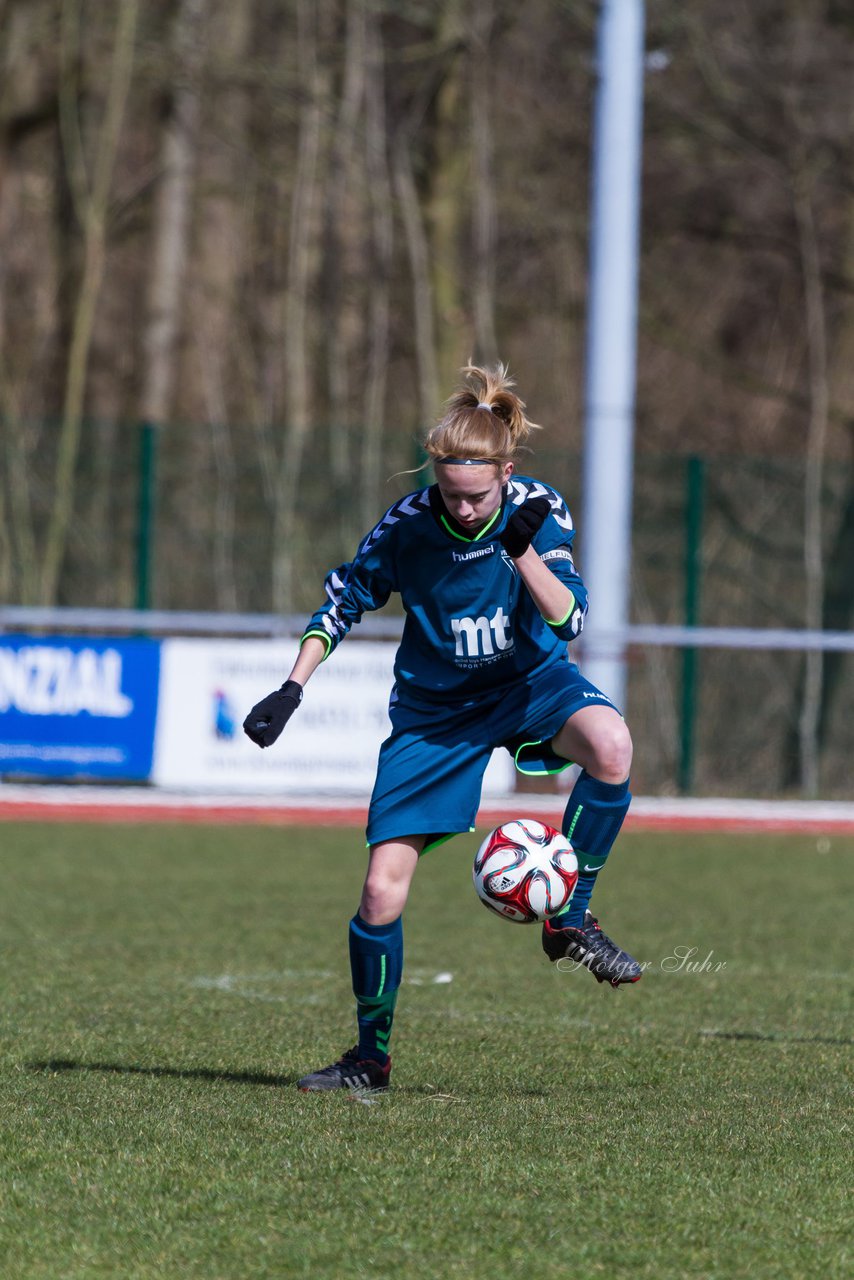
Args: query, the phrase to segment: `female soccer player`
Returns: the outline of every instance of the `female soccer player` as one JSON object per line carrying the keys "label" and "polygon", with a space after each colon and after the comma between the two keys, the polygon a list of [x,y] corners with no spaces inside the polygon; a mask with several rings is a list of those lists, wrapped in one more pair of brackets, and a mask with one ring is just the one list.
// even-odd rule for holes
{"label": "female soccer player", "polygon": [[484,772],[494,747],[507,747],[521,772],[553,772],[574,762],[582,768],[563,815],[563,830],[577,851],[580,875],[570,908],[543,926],[542,945],[550,961],[570,957],[613,986],[639,980],[642,968],[604,933],[588,908],[591,892],[629,808],[630,735],[617,708],[568,661],[567,643],[579,635],[587,606],[586,590],[572,560],[573,524],[565,501],[552,487],[514,473],[519,449],[534,427],[503,366],[485,370],[471,365],[462,371],[468,384],[450,399],[444,417],[428,434],[425,445],[437,482],[396,502],[361,543],[352,562],[333,570],[325,582],[327,600],[311,618],[288,680],[249,712],[243,729],[261,748],[273,744],[298,706],[307,680],[367,610],[382,608],[393,591],[400,593],[406,617],[395,666],[389,713],[393,730],[381,747],[368,820],[369,864],[358,911],[349,925],[350,958],[358,1024],[358,1044],[338,1061],[299,1080],[300,1090],[386,1089],[390,1074],[389,1041],[403,961],[402,913],[419,856],[445,838],[474,828]]}

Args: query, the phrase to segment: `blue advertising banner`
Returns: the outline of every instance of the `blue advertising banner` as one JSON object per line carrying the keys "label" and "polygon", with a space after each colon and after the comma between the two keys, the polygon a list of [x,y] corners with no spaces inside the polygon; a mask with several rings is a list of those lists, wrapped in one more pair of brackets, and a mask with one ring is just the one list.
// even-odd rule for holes
{"label": "blue advertising banner", "polygon": [[95,639],[87,637],[54,637],[0,636],[0,774],[62,778],[85,777],[131,781],[148,780],[151,770],[159,684],[160,642],[146,639]]}

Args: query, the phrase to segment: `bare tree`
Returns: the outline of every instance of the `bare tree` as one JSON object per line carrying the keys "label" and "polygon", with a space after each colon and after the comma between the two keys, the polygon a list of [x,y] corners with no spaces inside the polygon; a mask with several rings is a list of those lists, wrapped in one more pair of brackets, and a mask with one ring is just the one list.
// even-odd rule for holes
{"label": "bare tree", "polygon": [[366,529],[375,518],[380,502],[380,476],[388,362],[390,276],[393,243],[392,200],[385,107],[384,59],[380,28],[374,16],[368,18],[366,33],[367,77],[365,127],[366,172],[371,210],[372,252],[369,287],[370,311],[368,338],[368,374],[366,383],[364,421],[362,432],[360,502],[362,527]]}
{"label": "bare tree", "polygon": [[133,66],[138,0],[120,0],[115,29],[106,104],[90,182],[79,122],[77,68],[79,53],[80,0],[62,0],[62,70],[60,90],[60,121],[71,189],[84,240],[84,264],[74,317],[54,482],[53,504],[48,523],[42,561],[40,597],[43,604],[54,602],[73,509],[76,469],[81,433],[87,366],[96,308],[104,274],[106,246],[106,227],[110,186]]}
{"label": "bare tree", "polygon": [[474,327],[478,358],[493,363],[499,355],[495,326],[495,289],[497,214],[495,189],[491,94],[494,80],[491,52],[491,38],[495,15],[495,0],[474,0],[470,22],[472,191],[474,271],[473,293],[474,309]]}
{"label": "bare tree", "polygon": [[419,396],[419,416],[422,423],[427,424],[437,412],[440,394],[438,377],[433,295],[429,247],[422,211],[414,178],[410,154],[410,137],[407,131],[399,130],[394,147],[394,174],[395,188],[400,206],[412,279],[415,349]]}
{"label": "bare tree", "polygon": [[33,507],[34,474],[33,459],[39,447],[35,390],[39,385],[55,286],[52,270],[55,260],[41,250],[53,239],[33,216],[28,193],[27,167],[21,155],[30,140],[54,131],[56,118],[55,64],[43,52],[53,46],[52,11],[46,4],[7,4],[0,12],[0,265],[0,527],[0,593],[28,603],[38,600],[40,571]]}
{"label": "bare tree", "polygon": [[366,0],[347,0],[344,63],[340,95],[336,117],[330,169],[327,251],[325,265],[326,287],[324,292],[330,311],[328,350],[329,462],[332,479],[341,487],[351,475],[353,447],[350,438],[355,390],[352,384],[352,367],[354,352],[363,332],[363,314],[356,293],[356,275],[362,259],[362,220],[356,167],[358,160],[357,128],[364,105],[366,81]]}
{"label": "bare tree", "polygon": [[297,502],[307,439],[311,424],[311,389],[309,324],[309,291],[316,271],[319,247],[322,146],[322,128],[329,95],[328,76],[320,61],[318,49],[318,25],[328,17],[326,5],[297,0],[297,63],[305,95],[300,114],[298,153],[294,178],[288,250],[288,276],[285,304],[284,356],[286,372],[286,421],[278,463],[273,525],[273,608],[286,613],[293,603],[297,523]]}
{"label": "bare tree", "polygon": [[437,24],[437,42],[445,51],[444,76],[438,88],[433,110],[433,139],[429,194],[427,203],[436,319],[439,374],[443,386],[451,385],[462,362],[470,353],[470,340],[460,247],[466,241],[462,229],[465,213],[470,207],[469,152],[459,145],[460,133],[464,127],[466,94],[462,79],[464,36],[460,0],[443,0]]}
{"label": "bare tree", "polygon": [[173,411],[182,299],[189,240],[194,171],[197,163],[198,131],[200,104],[199,76],[203,49],[202,30],[210,0],[180,0],[172,30],[172,81],[169,87],[169,108],[163,130],[160,165],[152,233],[151,266],[147,321],[143,338],[144,367],[140,400],[142,420],[159,426],[167,423]]}
{"label": "bare tree", "polygon": [[234,564],[236,464],[233,416],[242,416],[239,401],[230,392],[238,287],[244,263],[245,215],[242,175],[248,124],[248,97],[240,74],[247,57],[252,16],[252,0],[238,0],[220,13],[212,25],[212,44],[216,51],[215,97],[211,104],[211,137],[204,154],[201,175],[203,190],[199,213],[197,275],[192,326],[201,374],[201,388],[209,427],[216,480],[212,529],[212,564],[217,607],[233,612],[238,606],[237,577]]}

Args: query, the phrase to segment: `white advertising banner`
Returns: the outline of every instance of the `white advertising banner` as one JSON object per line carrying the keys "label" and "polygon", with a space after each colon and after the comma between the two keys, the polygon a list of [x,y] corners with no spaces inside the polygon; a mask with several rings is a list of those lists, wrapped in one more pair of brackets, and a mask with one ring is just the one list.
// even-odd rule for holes
{"label": "white advertising banner", "polygon": [[[253,704],[281,685],[292,665],[295,653],[294,641],[174,639],[163,641],[152,781],[165,788],[241,793],[368,795],[372,789],[379,747],[391,729],[386,709],[393,680],[394,643],[349,640],[313,674],[302,704],[275,745],[263,750],[252,744],[242,731],[242,722]],[[484,779],[484,796],[506,795],[514,788],[514,769],[508,752],[496,751]]]}

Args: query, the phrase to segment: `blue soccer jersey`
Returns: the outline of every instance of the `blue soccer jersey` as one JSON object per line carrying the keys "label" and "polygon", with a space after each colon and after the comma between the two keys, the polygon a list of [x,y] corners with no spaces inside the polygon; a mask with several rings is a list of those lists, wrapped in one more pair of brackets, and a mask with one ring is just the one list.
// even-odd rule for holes
{"label": "blue soccer jersey", "polygon": [[[361,543],[353,561],[332,570],[325,582],[327,601],[313,614],[304,636],[318,635],[327,643],[327,657],[365,613],[383,607],[394,591],[400,595],[405,613],[403,634],[394,665],[398,696],[405,699],[408,691],[418,700],[463,701],[542,671],[566,658],[566,644],[581,632],[588,596],[572,559],[573,523],[564,499],[554,489],[528,477],[513,477],[506,483],[500,517],[474,538],[467,537],[447,518],[437,485],[427,487],[396,502]],[[565,618],[544,620],[499,539],[508,519],[520,504],[533,497],[547,497],[552,509],[531,543],[544,562],[572,592],[573,602]]]}

